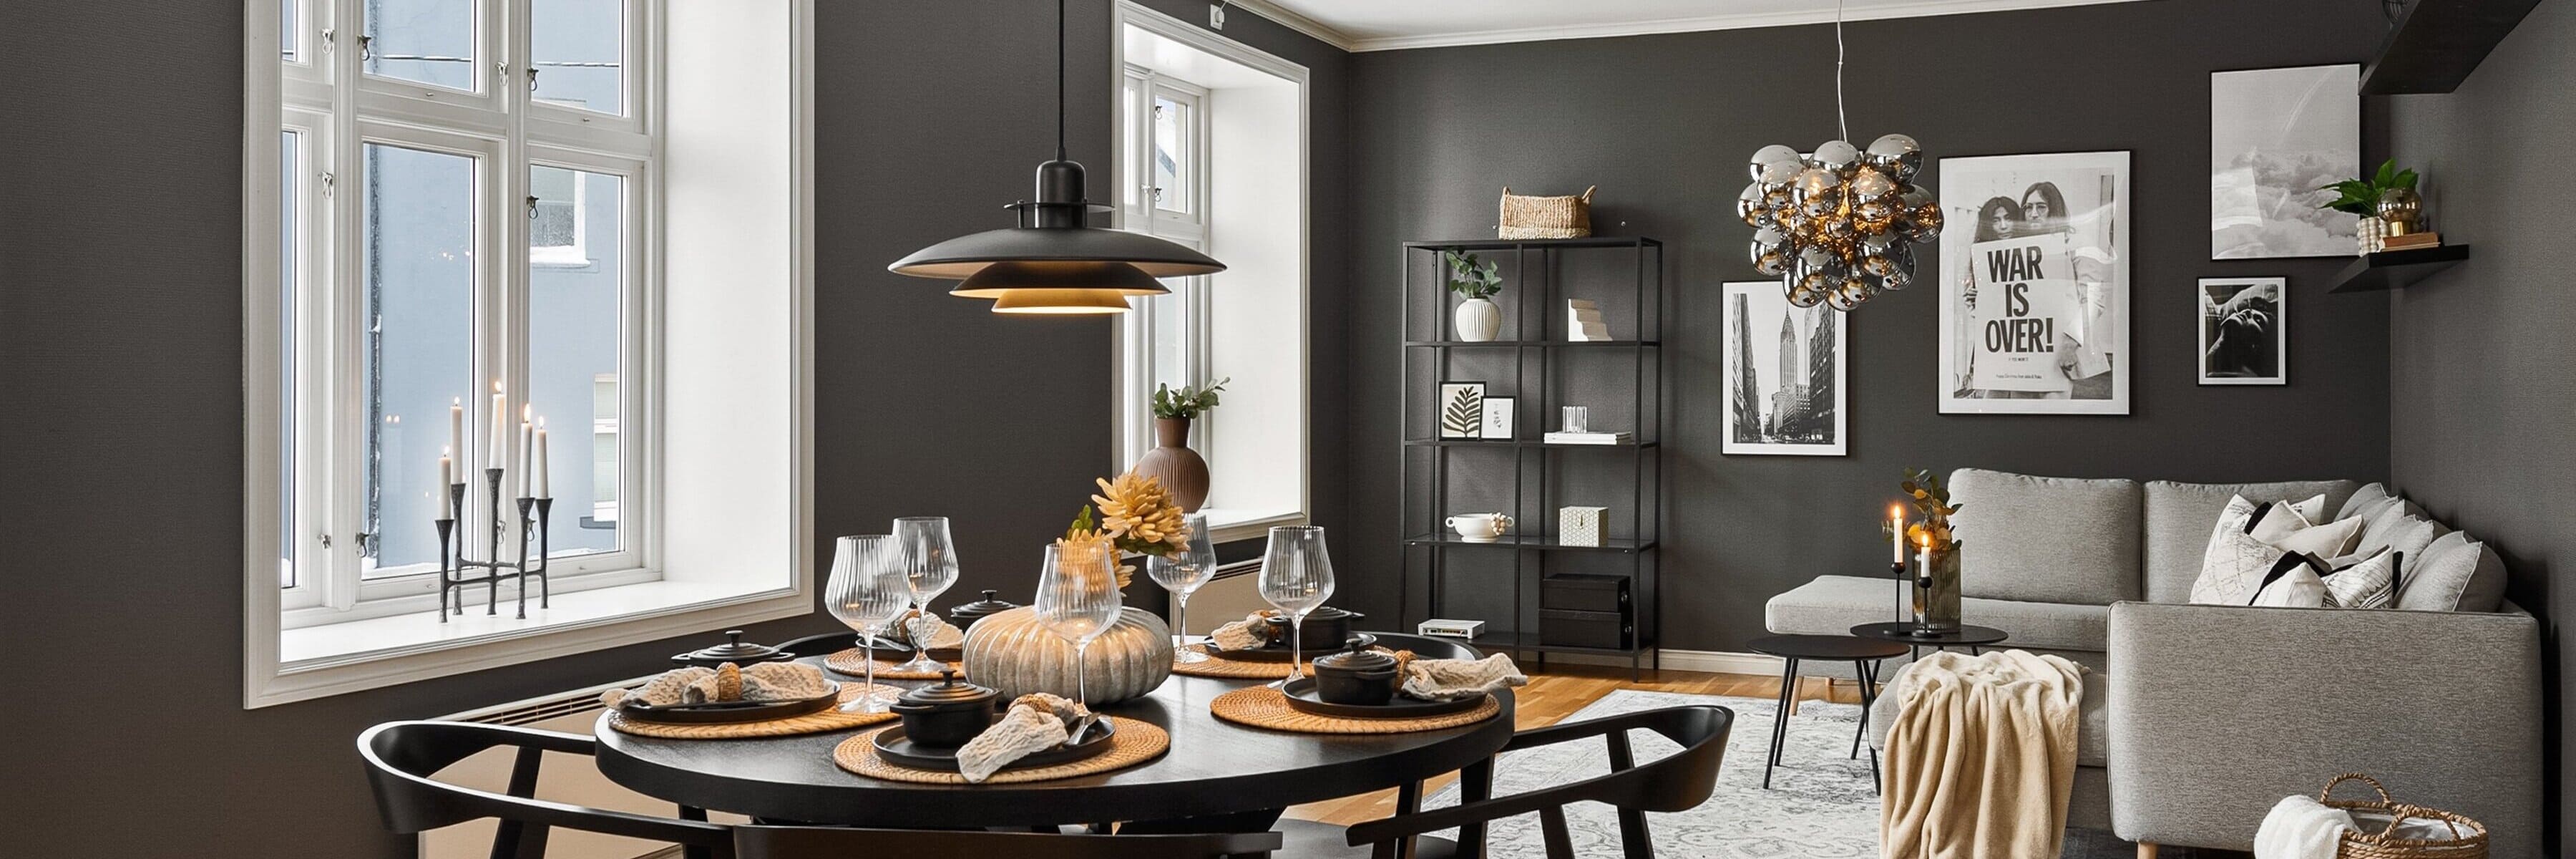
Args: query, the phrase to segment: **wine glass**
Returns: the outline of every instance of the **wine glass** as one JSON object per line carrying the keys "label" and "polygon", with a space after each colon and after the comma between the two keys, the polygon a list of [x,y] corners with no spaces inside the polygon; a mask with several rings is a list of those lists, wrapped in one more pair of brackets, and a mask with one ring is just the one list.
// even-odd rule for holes
{"label": "wine glass", "polygon": [[1035,618],[1051,632],[1074,645],[1078,698],[1088,707],[1087,672],[1084,660],[1088,645],[1118,621],[1122,607],[1116,572],[1120,553],[1105,543],[1080,542],[1051,544],[1045,551],[1040,583],[1032,607]]}
{"label": "wine glass", "polygon": [[1204,514],[1190,514],[1184,517],[1187,547],[1169,557],[1152,557],[1147,562],[1148,575],[1174,597],[1176,604],[1174,620],[1174,662],[1179,663],[1201,662],[1210,659],[1205,652],[1189,646],[1186,619],[1186,607],[1191,595],[1213,577],[1217,561]]}
{"label": "wine glass", "polygon": [[886,712],[888,694],[897,691],[874,683],[873,640],[908,609],[912,595],[905,576],[903,558],[891,535],[855,535],[837,537],[833,562],[825,589],[825,606],[831,614],[855,631],[864,650],[866,684],[861,695],[840,707],[843,711],[869,713]]}
{"label": "wine glass", "polygon": [[1324,604],[1334,592],[1334,578],[1326,546],[1324,528],[1317,526],[1284,526],[1270,528],[1267,549],[1257,580],[1258,591],[1264,600],[1289,616],[1291,628],[1292,669],[1288,677],[1269,685],[1284,690],[1289,683],[1303,675],[1305,666],[1302,656],[1302,620],[1313,610]]}
{"label": "wine glass", "polygon": [[[930,615],[930,603],[955,583],[960,573],[947,517],[903,517],[893,520],[894,536],[899,546],[914,606],[925,616]],[[944,662],[927,657],[927,641],[913,641],[916,651],[912,659],[896,667],[897,670],[920,673],[934,673],[948,667]]]}

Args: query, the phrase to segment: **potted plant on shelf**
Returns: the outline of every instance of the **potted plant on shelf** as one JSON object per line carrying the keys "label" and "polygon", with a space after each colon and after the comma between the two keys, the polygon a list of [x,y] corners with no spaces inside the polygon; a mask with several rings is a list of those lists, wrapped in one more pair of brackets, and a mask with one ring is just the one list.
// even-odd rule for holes
{"label": "potted plant on shelf", "polygon": [[1195,418],[1219,404],[1221,392],[1230,381],[1230,377],[1202,386],[1185,386],[1176,390],[1160,384],[1150,400],[1155,422],[1156,447],[1146,453],[1134,466],[1135,473],[1155,480],[1168,492],[1183,512],[1194,512],[1204,503],[1210,488],[1210,476],[1207,464],[1188,444],[1189,431]]}
{"label": "potted plant on shelf", "polygon": [[1480,260],[1475,254],[1451,250],[1443,252],[1442,256],[1449,269],[1446,284],[1448,289],[1464,298],[1453,313],[1456,335],[1461,341],[1482,342],[1495,340],[1501,327],[1501,311],[1489,298],[1502,290],[1497,262]]}
{"label": "potted plant on shelf", "polygon": [[2414,231],[2421,204],[2416,189],[2418,174],[2412,169],[2398,170],[2393,160],[2386,161],[2371,177],[2350,179],[2323,186],[2318,189],[2336,191],[2339,196],[2319,207],[2358,215],[2357,235],[2360,253],[2367,254],[2382,250],[2388,237]]}

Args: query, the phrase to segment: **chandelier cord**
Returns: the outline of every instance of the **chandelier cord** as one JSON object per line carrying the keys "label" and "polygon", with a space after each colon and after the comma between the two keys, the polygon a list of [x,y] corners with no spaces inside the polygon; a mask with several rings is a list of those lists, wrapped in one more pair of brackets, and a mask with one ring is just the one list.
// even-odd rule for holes
{"label": "chandelier cord", "polygon": [[1838,139],[1849,141],[1850,137],[1844,103],[1843,73],[1845,53],[1843,34],[1843,22],[1844,0],[1837,0],[1835,24],[1835,32],[1837,47],[1836,77],[1837,117],[1841,135]]}
{"label": "chandelier cord", "polygon": [[1057,17],[1058,31],[1057,35],[1058,63],[1057,88],[1058,118],[1056,161],[1066,160],[1066,59],[1065,55],[1066,33],[1066,0],[1059,0]]}

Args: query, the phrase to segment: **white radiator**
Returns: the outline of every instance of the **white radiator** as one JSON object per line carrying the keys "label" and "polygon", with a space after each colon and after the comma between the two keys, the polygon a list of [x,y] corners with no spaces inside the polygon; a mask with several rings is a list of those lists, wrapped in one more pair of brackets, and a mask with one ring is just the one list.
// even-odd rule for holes
{"label": "white radiator", "polygon": [[1261,562],[1258,558],[1222,565],[1214,577],[1192,596],[1187,634],[1203,636],[1211,633],[1219,625],[1242,620],[1248,613],[1272,608],[1260,597],[1257,585],[1257,573]]}
{"label": "white radiator", "polygon": [[[674,805],[630,791],[605,779],[587,756],[545,753],[536,796],[551,801],[658,816],[674,816]],[[438,718],[448,720],[526,727],[588,736],[602,711],[596,699],[602,690],[641,684],[639,679],[565,692]],[[555,829],[549,836],[547,859],[661,859],[680,855],[676,846],[614,836]],[[474,821],[423,833],[419,840],[420,859],[489,859],[495,824],[491,821]],[[438,774],[440,780],[494,792],[505,791],[514,752],[502,747],[467,757]],[[719,813],[710,816],[717,822],[743,822],[743,818]]]}

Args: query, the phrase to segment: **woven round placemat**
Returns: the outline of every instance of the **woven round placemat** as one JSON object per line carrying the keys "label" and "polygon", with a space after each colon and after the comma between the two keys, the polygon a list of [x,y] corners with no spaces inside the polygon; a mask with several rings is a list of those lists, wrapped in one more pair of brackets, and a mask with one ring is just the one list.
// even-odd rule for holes
{"label": "woven round placemat", "polygon": [[[783,719],[729,724],[667,724],[628,719],[613,709],[609,715],[609,726],[619,732],[639,736],[669,739],[731,739],[787,736],[843,730],[871,725],[895,719],[898,715],[892,712],[858,713],[829,709],[822,711]],[[839,696],[844,703],[856,699],[867,686],[861,683],[843,683]],[[893,687],[878,687],[898,692]]]}
{"label": "woven round placemat", "polygon": [[[1110,716],[1115,726],[1110,749],[1095,756],[1058,765],[1023,769],[1005,769],[989,776],[982,784],[1002,784],[1035,782],[1097,774],[1118,770],[1160,757],[1169,750],[1170,738],[1161,727],[1135,719]],[[860,733],[839,744],[834,751],[834,762],[845,771],[880,780],[928,784],[969,784],[961,773],[918,769],[890,764],[877,755],[872,739],[887,727]]]}
{"label": "woven round placemat", "polygon": [[[1172,669],[1175,674],[1212,678],[1276,680],[1290,676],[1287,661],[1270,662],[1230,659],[1211,655],[1209,659],[1197,662],[1175,662]],[[1205,653],[1205,645],[1190,645]]]}
{"label": "woven round placemat", "polygon": [[[865,677],[867,670],[867,658],[860,649],[852,648],[832,654],[826,658],[825,667],[836,673],[851,677]],[[938,672],[900,671],[893,670],[896,662],[878,660],[874,674],[878,679],[909,680],[938,680],[942,677]],[[951,662],[948,667],[956,670],[961,679],[967,677],[961,663]]]}
{"label": "woven round placemat", "polygon": [[1222,720],[1250,726],[1291,732],[1333,734],[1388,734],[1445,729],[1477,723],[1495,717],[1500,711],[1500,703],[1489,694],[1480,707],[1463,712],[1420,718],[1355,718],[1314,715],[1291,709],[1282,693],[1265,685],[1231,691],[1217,697],[1210,703],[1211,712]]}

